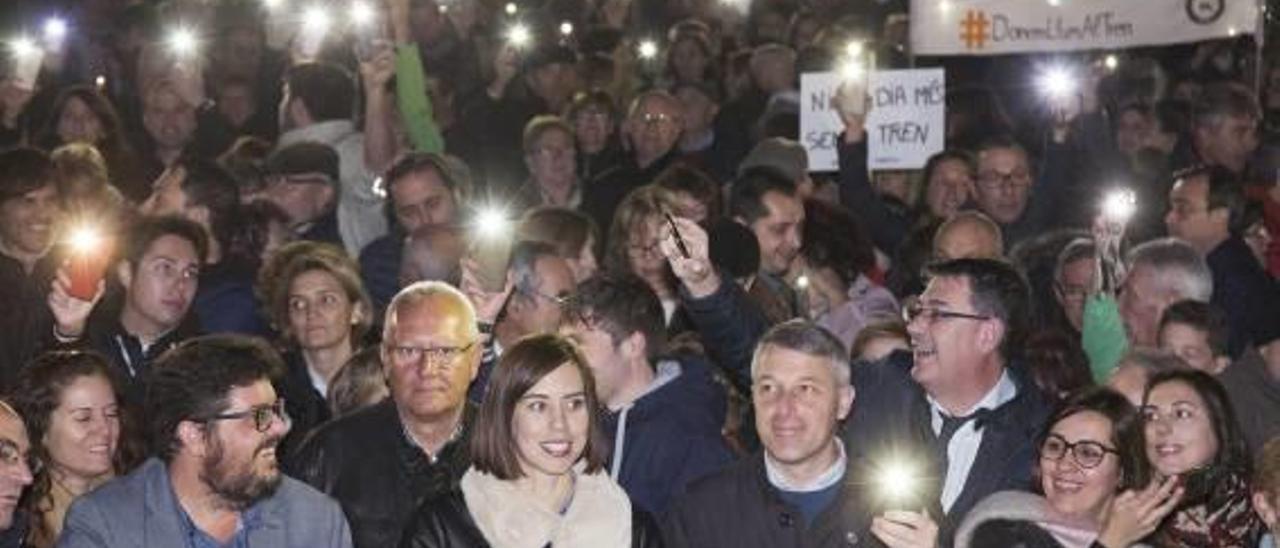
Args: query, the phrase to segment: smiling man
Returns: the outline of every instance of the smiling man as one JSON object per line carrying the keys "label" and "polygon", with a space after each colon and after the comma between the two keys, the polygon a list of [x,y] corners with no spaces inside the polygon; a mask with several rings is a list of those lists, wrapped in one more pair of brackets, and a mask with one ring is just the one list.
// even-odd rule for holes
{"label": "smiling man", "polygon": [[149,383],[146,407],[147,427],[156,455],[128,476],[118,478],[76,501],[69,510],[59,546],[65,548],[98,547],[106,548],[249,546],[350,548],[350,532],[338,505],[313,489],[281,473],[276,448],[291,426],[269,379],[283,367],[279,357],[261,342],[233,336],[214,336],[187,341],[160,359]]}
{"label": "smiling man", "polygon": [[28,527],[27,515],[17,507],[25,489],[33,480],[33,471],[30,466],[29,453],[31,447],[22,417],[7,403],[0,399],[0,547],[21,547],[25,540]]}
{"label": "smiling man", "polygon": [[58,195],[54,182],[54,165],[46,153],[32,148],[16,148],[0,153],[0,215],[0,300],[13,310],[24,310],[24,314],[5,314],[0,317],[0,387],[9,388],[21,366],[40,350],[40,343],[50,331],[52,319],[44,304],[59,261],[50,251],[54,243],[54,226],[59,214]]}

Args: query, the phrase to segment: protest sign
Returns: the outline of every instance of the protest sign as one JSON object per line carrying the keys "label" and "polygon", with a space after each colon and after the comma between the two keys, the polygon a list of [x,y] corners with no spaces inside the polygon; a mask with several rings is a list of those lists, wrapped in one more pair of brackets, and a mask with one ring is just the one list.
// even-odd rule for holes
{"label": "protest sign", "polygon": [[[868,144],[868,165],[871,170],[894,169],[917,169],[923,167],[929,156],[942,150],[945,138],[945,77],[943,69],[877,70],[871,73],[867,90],[870,106],[865,125]],[[838,171],[837,144],[843,126],[831,100],[841,82],[841,74],[834,72],[801,74],[801,141],[809,155],[810,172]]]}
{"label": "protest sign", "polygon": [[1092,49],[1110,49],[1189,42],[1254,33],[1259,17],[1257,4],[1250,0],[911,0],[911,41],[913,52],[919,55],[982,55],[1045,51],[1066,51]]}

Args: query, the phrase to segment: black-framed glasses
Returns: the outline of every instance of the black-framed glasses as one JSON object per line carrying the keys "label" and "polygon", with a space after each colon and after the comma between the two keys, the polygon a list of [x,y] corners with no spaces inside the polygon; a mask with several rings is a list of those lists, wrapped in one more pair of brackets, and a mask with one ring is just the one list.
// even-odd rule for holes
{"label": "black-framed glasses", "polygon": [[902,313],[903,320],[907,323],[913,322],[916,318],[921,317],[928,323],[932,323],[940,319],[965,319],[981,321],[992,319],[992,316],[960,312],[950,311],[942,309],[924,306],[917,301],[903,308]]}
{"label": "black-framed glasses", "polygon": [[477,342],[473,341],[463,346],[453,347],[448,346],[434,347],[423,347],[403,345],[393,345],[388,347],[388,351],[392,360],[399,365],[416,364],[422,363],[424,359],[429,363],[439,364],[443,367],[449,367],[456,363],[461,356],[473,348]]}
{"label": "black-framed glasses", "polygon": [[15,441],[5,438],[0,438],[0,465],[2,465],[7,469],[11,469],[22,464],[26,464],[30,473],[34,475],[38,474],[43,467],[43,462],[35,456],[29,452],[24,453]]}
{"label": "black-framed glasses", "polygon": [[1040,457],[1055,461],[1061,460],[1069,452],[1076,463],[1083,468],[1094,468],[1101,464],[1107,453],[1119,455],[1118,451],[1095,441],[1083,440],[1072,443],[1057,434],[1050,434],[1040,446]]}
{"label": "black-framed glasses", "polygon": [[286,411],[284,398],[278,398],[273,404],[257,407],[244,411],[226,413],[207,417],[204,421],[231,420],[237,420],[251,417],[255,429],[259,432],[267,432],[277,418],[288,425],[290,419]]}

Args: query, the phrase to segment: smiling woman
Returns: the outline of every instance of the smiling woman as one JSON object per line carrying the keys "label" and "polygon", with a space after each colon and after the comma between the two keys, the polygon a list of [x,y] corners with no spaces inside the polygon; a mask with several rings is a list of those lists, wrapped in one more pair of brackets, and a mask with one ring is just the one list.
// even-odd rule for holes
{"label": "smiling woman", "polygon": [[557,336],[547,335],[524,338],[503,354],[477,418],[471,446],[473,464],[454,491],[427,501],[416,513],[399,542],[402,548],[457,546],[475,548],[552,545],[565,548],[586,547],[617,548],[631,546],[655,546],[660,543],[650,517],[632,507],[626,494],[605,472],[605,442],[597,426],[599,405],[592,376],[583,357],[571,343]]}
{"label": "smiling woman", "polygon": [[31,453],[45,466],[38,470],[26,503],[32,521],[28,541],[34,547],[52,547],[62,528],[66,512],[75,499],[117,475],[124,474],[136,463],[139,452],[119,402],[119,393],[105,359],[97,354],[73,351],[47,353],[38,358],[25,369],[19,380],[14,403],[28,426],[30,439],[35,441]]}

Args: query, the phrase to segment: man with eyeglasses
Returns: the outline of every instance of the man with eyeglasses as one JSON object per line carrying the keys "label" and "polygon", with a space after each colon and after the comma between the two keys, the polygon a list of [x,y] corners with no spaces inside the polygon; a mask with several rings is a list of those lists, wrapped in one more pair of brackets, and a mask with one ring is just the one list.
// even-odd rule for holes
{"label": "man with eyeglasses", "polygon": [[22,418],[7,402],[0,400],[0,548],[18,548],[24,544],[28,529],[28,517],[18,504],[26,487],[32,483],[34,473],[38,467],[38,462],[33,461],[30,454],[31,445]]}
{"label": "man with eyeglasses", "polygon": [[566,260],[560,256],[552,245],[540,242],[524,241],[513,246],[508,273],[514,282],[513,290],[493,328],[494,355],[501,355],[503,348],[508,348],[521,338],[529,335],[555,333],[564,317],[564,311],[574,290],[574,277]]}
{"label": "man with eyeglasses", "polygon": [[599,400],[605,408],[602,426],[611,446],[609,474],[625,489],[635,505],[656,516],[662,514],[673,497],[682,492],[691,481],[715,471],[729,462],[732,457],[721,435],[726,409],[725,391],[712,380],[709,364],[688,354],[670,355],[664,353],[667,339],[662,304],[646,282],[632,275],[600,274],[579,285],[560,333],[578,345],[594,375]]}
{"label": "man with eyeglasses", "polygon": [[554,206],[576,208],[582,203],[582,193],[577,174],[576,152],[572,127],[558,116],[543,115],[534,117],[525,127],[523,136],[524,161],[529,173],[529,178],[514,193],[507,207],[517,213],[538,206]]}
{"label": "man with eyeglasses", "polygon": [[467,389],[476,376],[481,357],[481,343],[475,312],[467,297],[453,287],[439,282],[419,282],[405,288],[392,300],[386,312],[380,356],[391,396],[381,403],[336,420],[314,431],[288,462],[290,473],[338,500],[350,522],[356,548],[381,548],[395,545],[408,518],[422,500],[454,489],[470,464],[468,445],[475,407],[467,403]]}
{"label": "man with eyeglasses", "polygon": [[1012,138],[1000,137],[985,141],[977,150],[978,167],[974,201],[979,209],[999,224],[1004,235],[1006,247],[1012,248],[1019,241],[1040,234],[1047,227],[1052,207],[1052,183],[1038,184],[1026,149]]}
{"label": "man with eyeglasses", "polygon": [[281,473],[276,449],[290,427],[283,403],[272,387],[271,376],[284,367],[279,356],[260,340],[223,335],[192,339],[167,352],[157,363],[149,383],[144,414],[155,454],[131,474],[113,480],[71,504],[58,546],[65,548],[102,547],[208,548],[226,546],[317,547],[350,548],[351,534],[338,504],[312,488]]}
{"label": "man with eyeglasses", "polygon": [[[109,272],[114,275],[124,289],[120,298],[103,299],[105,283],[100,283],[98,292],[89,302],[70,294],[70,271],[63,267],[54,283],[47,301],[55,321],[50,346],[90,348],[109,358],[123,383],[125,400],[134,405],[142,405],[144,384],[150,372],[150,364],[163,352],[201,331],[192,308],[208,246],[204,229],[192,221],[177,217],[161,216],[140,219],[120,236],[119,240],[109,243],[120,249],[120,258]],[[108,253],[107,243],[89,253]]]}
{"label": "man with eyeglasses", "polygon": [[622,164],[603,172],[584,187],[582,211],[593,217],[599,227],[611,227],[614,212],[622,201],[631,191],[656,179],[659,174],[672,164],[678,155],[676,148],[682,131],[682,107],[679,101],[666,91],[652,90],[640,94],[632,102],[622,129],[631,146],[631,155]]}
{"label": "man with eyeglasses", "polygon": [[929,284],[916,302],[904,309],[913,354],[895,353],[883,363],[855,368],[854,384],[860,399],[855,418],[847,423],[845,437],[852,450],[879,459],[895,446],[929,463],[927,477],[938,479],[929,489],[941,507],[942,545],[948,545],[955,528],[974,504],[994,491],[1030,488],[1031,468],[1036,459],[1037,437],[1048,413],[1047,403],[1014,358],[1028,323],[1029,290],[1023,277],[1009,264],[994,259],[959,259],[931,265]]}

